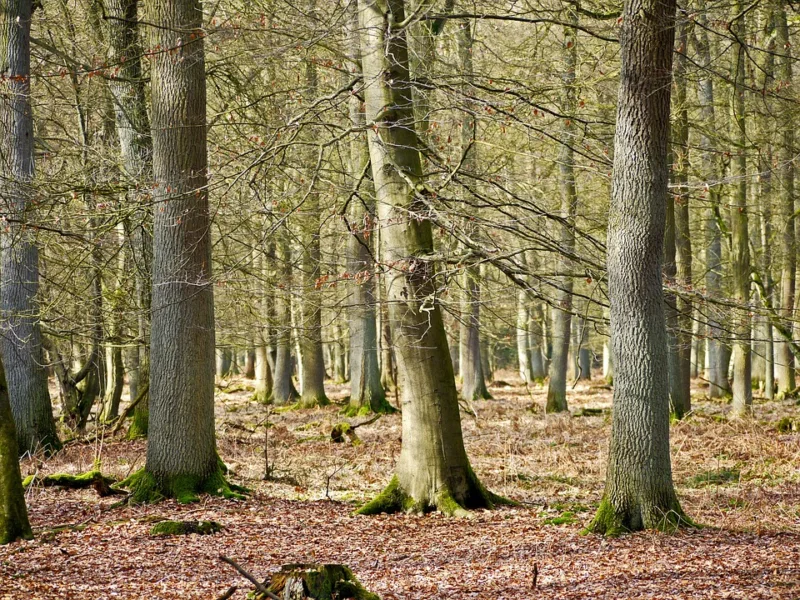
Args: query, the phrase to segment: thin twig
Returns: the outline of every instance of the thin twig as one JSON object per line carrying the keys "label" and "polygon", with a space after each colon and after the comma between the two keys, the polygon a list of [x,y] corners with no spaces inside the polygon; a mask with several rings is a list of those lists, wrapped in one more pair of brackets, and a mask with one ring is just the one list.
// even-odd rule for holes
{"label": "thin twig", "polygon": [[239,573],[253,584],[258,592],[265,595],[272,600],[281,600],[280,597],[270,592],[252,575],[234,561],[234,560],[223,555],[219,555],[220,560],[234,567]]}

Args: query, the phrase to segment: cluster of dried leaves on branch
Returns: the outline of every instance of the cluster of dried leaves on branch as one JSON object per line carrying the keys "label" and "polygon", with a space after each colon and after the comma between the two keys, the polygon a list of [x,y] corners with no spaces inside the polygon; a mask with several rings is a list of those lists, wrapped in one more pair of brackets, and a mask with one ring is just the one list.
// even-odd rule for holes
{"label": "cluster of dried leaves on branch", "polygon": [[[491,388],[495,399],[475,404],[476,417],[463,415],[466,442],[474,467],[489,487],[522,503],[519,507],[477,512],[472,519],[450,519],[438,515],[353,517],[353,507],[375,494],[386,483],[399,450],[400,415],[386,416],[357,430],[360,444],[331,442],[330,431],[344,420],[335,405],[322,409],[279,412],[250,401],[247,391],[219,395],[218,404],[219,449],[237,481],[254,490],[246,502],[207,498],[195,505],[116,506],[118,497],[99,498],[94,491],[32,486],[27,497],[37,539],[0,548],[0,598],[217,598],[237,584],[233,598],[243,598],[252,586],[218,557],[230,556],[262,581],[286,563],[342,563],[348,565],[363,584],[383,599],[678,598],[800,598],[800,432],[779,432],[779,418],[800,419],[800,408],[794,401],[757,403],[753,421],[726,421],[727,405],[696,400],[696,413],[672,427],[673,464],[677,486],[687,513],[706,527],[673,535],[646,533],[611,539],[579,535],[601,497],[609,427],[610,391],[597,383],[578,386],[570,395],[571,416],[543,415],[544,389],[498,386]],[[144,443],[108,439],[72,444],[50,461],[23,463],[24,472],[87,471],[100,457],[104,474],[121,478],[144,462]],[[224,528],[214,535],[151,536],[153,523],[166,519],[216,521]],[[268,418],[270,480],[264,481],[264,426]]]}

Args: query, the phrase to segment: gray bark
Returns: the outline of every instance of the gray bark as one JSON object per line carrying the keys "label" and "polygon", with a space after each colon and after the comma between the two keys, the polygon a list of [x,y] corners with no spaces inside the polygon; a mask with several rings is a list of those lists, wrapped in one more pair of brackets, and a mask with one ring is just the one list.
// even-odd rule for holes
{"label": "gray bark", "polygon": [[520,289],[517,294],[517,352],[520,377],[526,385],[533,382],[533,378],[531,360],[531,352],[529,347],[530,337],[528,329],[530,322],[528,306],[529,299],[525,290]]}
{"label": "gray bark", "polygon": [[275,369],[273,375],[273,399],[276,405],[284,405],[294,402],[299,396],[292,379],[293,370],[291,334],[291,300],[290,291],[292,287],[292,272],[291,253],[285,227],[281,227],[276,234],[276,259],[278,275],[278,284],[274,299],[275,307],[275,340],[276,348]]}
{"label": "gray bark", "polygon": [[666,333],[662,281],[662,260],[668,187],[667,147],[669,138],[670,92],[676,2],[672,0],[628,0],[625,4],[620,33],[621,66],[616,125],[612,199],[609,214],[607,266],[612,349],[615,361],[612,428],[604,497],[590,528],[599,533],[611,535],[646,528],[669,528],[684,520],[672,482],[669,442],[669,406]]}
{"label": "gray bark", "polygon": [[16,432],[9,399],[9,393],[2,363],[0,360],[0,545],[12,542],[18,539],[31,539],[33,536],[27,513],[19,463],[17,458],[19,445],[16,438]]}
{"label": "gray bark", "polygon": [[[555,302],[552,311],[552,334],[553,348],[550,365],[546,412],[562,412],[568,410],[566,394],[567,374],[570,340],[573,282],[571,277],[563,276],[558,279]],[[561,198],[560,216],[563,220],[558,225],[560,255],[558,259],[558,270],[564,272],[573,267],[568,257],[574,250],[575,241],[574,230],[577,205],[577,193],[575,179],[573,145],[575,141],[576,129],[568,118],[562,120],[559,157],[559,186]],[[563,56],[564,64],[562,77],[563,81],[562,112],[569,116],[575,112],[577,94],[575,87],[577,59],[577,31],[574,26],[564,26]],[[577,12],[567,7],[569,23],[577,25]]]}
{"label": "gray bark", "polygon": [[0,33],[0,72],[2,76],[0,106],[1,147],[0,182],[0,208],[6,224],[0,230],[0,351],[6,369],[11,409],[16,427],[16,435],[20,452],[53,451],[60,447],[53,417],[43,356],[41,331],[36,298],[39,286],[39,259],[34,230],[25,226],[35,198],[34,175],[34,139],[30,75],[30,33],[32,10],[32,0],[8,0],[4,5]]}
{"label": "gray bark", "polygon": [[199,488],[219,471],[214,424],[214,373],[215,332],[210,223],[207,184],[206,90],[202,11],[196,0],[165,0],[150,5],[150,46],[169,50],[153,55],[151,80],[154,189],[154,221],[149,443],[147,449],[146,472],[153,477],[165,496],[180,493],[178,487],[191,480],[190,488]]}
{"label": "gray bark", "polygon": [[402,445],[395,478],[386,492],[360,510],[367,513],[406,509],[421,511],[433,507],[448,513],[462,512],[464,508],[490,505],[491,501],[470,468],[463,442],[456,387],[440,307],[435,294],[434,265],[425,258],[434,251],[431,224],[426,215],[422,171],[414,126],[405,29],[393,29],[392,23],[401,23],[405,18],[403,0],[363,0],[358,3],[367,119],[369,147],[384,242],[386,264],[391,265],[386,281],[389,310],[396,351],[402,407]]}

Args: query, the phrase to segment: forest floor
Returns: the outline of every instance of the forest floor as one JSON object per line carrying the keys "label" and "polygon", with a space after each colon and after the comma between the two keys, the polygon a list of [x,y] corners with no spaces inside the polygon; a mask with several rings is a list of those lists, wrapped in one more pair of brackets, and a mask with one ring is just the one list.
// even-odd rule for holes
{"label": "forest floor", "polygon": [[[217,598],[232,585],[240,586],[233,598],[242,598],[253,587],[218,558],[226,554],[262,579],[285,563],[335,562],[348,564],[365,585],[384,599],[739,598],[800,598],[800,431],[778,431],[779,419],[789,417],[800,427],[800,407],[794,402],[756,401],[753,421],[728,421],[726,403],[705,401],[703,388],[694,389],[694,413],[671,428],[674,477],[684,510],[703,527],[670,535],[649,532],[610,539],[580,534],[601,499],[610,425],[611,390],[599,381],[578,384],[569,394],[571,416],[544,415],[545,388],[521,386],[511,373],[499,373],[506,381],[490,387],[495,399],[473,403],[476,416],[462,415],[465,439],[473,467],[487,488],[521,502],[519,507],[476,512],[471,519],[452,519],[437,515],[352,516],[353,509],[380,491],[390,478],[400,447],[400,415],[387,416],[356,430],[362,444],[332,443],[329,431],[339,422],[361,423],[368,417],[345,419],[336,403],[323,409],[279,411],[252,402],[248,391],[218,392],[217,419],[220,454],[231,469],[231,479],[253,490],[244,502],[207,497],[194,505],[114,506],[119,497],[99,498],[93,490],[70,490],[32,486],[26,494],[36,539],[0,547],[0,599],[11,598]],[[84,472],[100,461],[104,474],[122,478],[145,463],[145,442],[93,437],[71,443],[52,460],[25,460],[22,473]],[[153,538],[148,531],[161,518],[217,521],[225,527],[219,534]],[[269,420],[270,481],[265,481],[264,424]],[[343,398],[345,386],[332,386],[332,400]]]}

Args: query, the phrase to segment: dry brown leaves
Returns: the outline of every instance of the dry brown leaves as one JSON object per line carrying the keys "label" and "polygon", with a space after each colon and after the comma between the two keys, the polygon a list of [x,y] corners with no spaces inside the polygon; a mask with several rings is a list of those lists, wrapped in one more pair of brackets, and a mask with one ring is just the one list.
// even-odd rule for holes
{"label": "dry brown leaves", "polygon": [[[362,582],[385,599],[663,598],[800,598],[800,434],[781,434],[773,427],[780,416],[800,414],[794,402],[756,404],[756,418],[749,422],[727,422],[727,406],[695,399],[697,414],[672,427],[674,475],[685,510],[707,528],[672,535],[643,533],[612,540],[578,534],[600,500],[610,424],[608,415],[585,417],[545,416],[543,388],[493,387],[495,399],[476,404],[477,419],[464,415],[464,433],[473,465],[487,487],[523,502],[522,507],[477,512],[472,519],[454,520],[439,515],[352,517],[353,508],[387,483],[399,450],[400,416],[390,416],[357,430],[363,445],[333,444],[329,439],[330,427],[343,420],[335,408],[270,414],[269,453],[275,479],[263,483],[265,407],[250,402],[245,394],[222,394],[217,406],[221,456],[233,467],[233,479],[255,490],[250,500],[239,502],[207,498],[199,505],[183,506],[170,502],[155,506],[110,508],[116,499],[99,499],[94,492],[36,488],[27,493],[36,540],[0,547],[0,598],[215,598],[233,584],[241,586],[234,598],[243,598],[250,585],[216,558],[224,553],[261,578],[285,563],[318,561],[348,563]],[[100,457],[104,472],[121,477],[143,464],[145,446],[142,442],[94,441],[73,444],[47,463],[23,463],[24,472],[83,471]],[[147,532],[156,518],[216,520],[226,528],[218,535],[153,538]],[[596,384],[578,386],[569,396],[571,410],[610,407],[610,391]],[[532,587],[533,566],[538,565],[537,588]]]}

